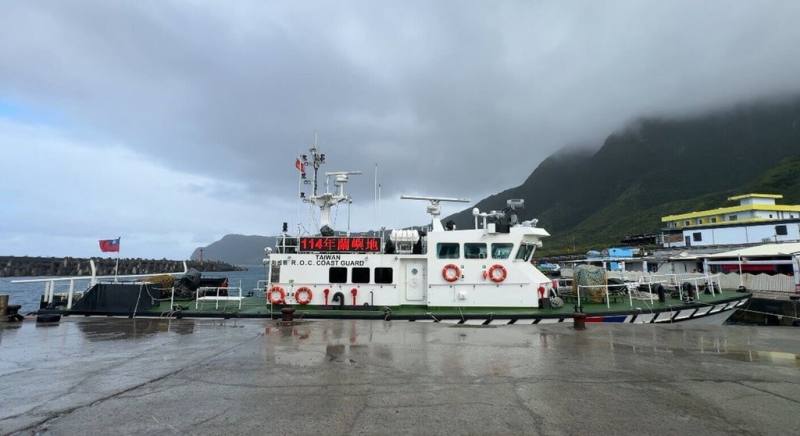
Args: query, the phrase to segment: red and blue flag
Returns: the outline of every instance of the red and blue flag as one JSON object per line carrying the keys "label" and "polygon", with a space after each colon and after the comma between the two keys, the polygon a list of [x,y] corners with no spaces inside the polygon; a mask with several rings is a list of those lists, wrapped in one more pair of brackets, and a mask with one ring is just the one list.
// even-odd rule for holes
{"label": "red and blue flag", "polygon": [[99,240],[99,245],[102,252],[120,252],[120,238],[115,238],[117,239]]}

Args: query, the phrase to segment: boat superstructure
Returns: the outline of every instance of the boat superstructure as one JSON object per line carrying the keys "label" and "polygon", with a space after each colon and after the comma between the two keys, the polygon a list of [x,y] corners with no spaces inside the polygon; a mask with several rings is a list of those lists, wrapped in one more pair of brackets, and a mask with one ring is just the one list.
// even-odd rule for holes
{"label": "boat superstructure", "polygon": [[[320,210],[320,231],[318,235],[288,235],[286,225],[274,251],[268,253],[269,279],[267,297],[272,304],[311,306],[415,306],[472,308],[483,307],[539,307],[542,298],[551,294],[552,282],[530,262],[534,252],[549,232],[537,226],[536,220],[520,222],[516,212],[524,206],[523,200],[508,200],[506,210],[485,212],[473,209],[474,229],[458,229],[452,224],[444,225],[440,219],[442,203],[466,203],[467,199],[421,196],[401,196],[406,200],[427,202],[426,211],[432,217],[428,228],[398,229],[383,233],[383,237],[336,233],[331,227],[330,212],[332,207],[342,203],[349,204],[353,201],[344,189],[347,177],[361,172],[347,171],[326,173],[326,191],[319,194],[317,180],[320,166],[326,162],[316,146],[298,160],[314,169],[312,179],[305,182],[313,187],[311,195],[299,194],[303,201],[315,204]],[[336,192],[329,192],[327,179],[335,177]],[[305,170],[300,177],[305,180]]]}

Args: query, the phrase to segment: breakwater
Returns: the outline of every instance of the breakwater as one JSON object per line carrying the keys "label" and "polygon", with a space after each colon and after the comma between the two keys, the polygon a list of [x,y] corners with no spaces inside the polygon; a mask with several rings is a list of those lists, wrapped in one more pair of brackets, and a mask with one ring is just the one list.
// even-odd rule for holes
{"label": "breakwater", "polygon": [[[32,257],[0,256],[0,277],[62,276],[91,276],[90,258],[56,257]],[[169,272],[183,272],[183,261],[177,260],[159,259],[121,258],[119,262],[119,269],[117,273],[121,275],[136,274],[151,274]],[[214,272],[231,271],[242,271],[240,267],[223,262],[215,261],[186,261],[189,267],[202,271]],[[111,275],[115,274],[116,259],[110,258],[92,258],[97,268],[97,275]]]}

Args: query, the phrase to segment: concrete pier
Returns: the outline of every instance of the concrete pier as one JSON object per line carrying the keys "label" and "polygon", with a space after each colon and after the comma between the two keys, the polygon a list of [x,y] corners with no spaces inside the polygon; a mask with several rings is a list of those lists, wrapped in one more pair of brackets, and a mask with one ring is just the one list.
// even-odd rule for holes
{"label": "concrete pier", "polygon": [[32,323],[0,325],[0,434],[15,433],[89,434],[118,433],[122,434],[183,433],[210,434],[697,434],[795,434],[800,426],[800,337],[797,329],[781,327],[683,327],[679,325],[589,325],[586,331],[575,331],[570,324],[541,326],[463,327],[407,321],[297,321],[284,325],[268,320],[181,320],[74,318],[49,327]]}

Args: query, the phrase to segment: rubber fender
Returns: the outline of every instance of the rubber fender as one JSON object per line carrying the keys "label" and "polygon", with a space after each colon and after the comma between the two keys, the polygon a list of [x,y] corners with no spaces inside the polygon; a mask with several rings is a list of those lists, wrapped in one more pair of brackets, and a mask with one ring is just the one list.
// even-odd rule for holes
{"label": "rubber fender", "polygon": [[657,292],[659,302],[666,302],[666,291],[663,285],[659,284],[656,289],[656,294]]}
{"label": "rubber fender", "polygon": [[52,323],[59,322],[61,318],[61,314],[38,314],[36,320],[37,323]]}

